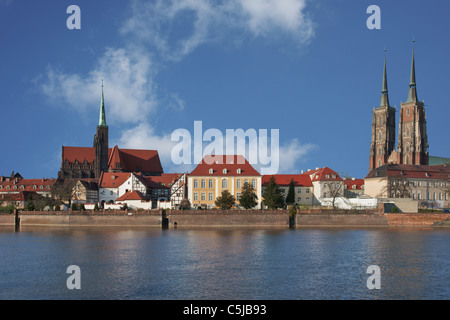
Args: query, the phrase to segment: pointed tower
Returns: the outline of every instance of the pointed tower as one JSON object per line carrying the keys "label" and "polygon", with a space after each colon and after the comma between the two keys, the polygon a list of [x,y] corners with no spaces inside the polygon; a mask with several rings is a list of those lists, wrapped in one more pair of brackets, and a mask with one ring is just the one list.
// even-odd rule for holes
{"label": "pointed tower", "polygon": [[373,110],[372,136],[369,161],[370,159],[369,170],[372,170],[385,164],[387,164],[389,157],[394,150],[395,146],[395,108],[392,108],[389,103],[387,80],[386,56],[385,54],[384,64],[382,91],[380,106]]}
{"label": "pointed tower", "polygon": [[102,172],[108,171],[108,149],[109,151],[108,142],[108,127],[106,124],[106,118],[104,101],[103,86],[103,79],[102,82],[102,88],[101,101],[99,123],[97,129],[96,135],[94,137],[94,141],[93,146],[95,150],[95,157],[94,172],[95,178],[99,179]]}
{"label": "pointed tower", "polygon": [[399,128],[397,152],[397,163],[401,164],[418,165],[428,165],[428,145],[426,123],[426,117],[424,103],[419,101],[417,95],[415,67],[414,45],[413,47],[410,80],[408,97],[407,101],[401,104],[399,123]]}

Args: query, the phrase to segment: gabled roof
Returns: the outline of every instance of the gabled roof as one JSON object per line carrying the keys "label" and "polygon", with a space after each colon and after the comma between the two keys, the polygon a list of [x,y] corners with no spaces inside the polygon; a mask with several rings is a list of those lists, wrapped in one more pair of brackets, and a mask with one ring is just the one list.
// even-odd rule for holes
{"label": "gabled roof", "polygon": [[[193,171],[188,176],[261,176],[261,174],[251,166],[251,164],[241,155],[206,155]],[[210,169],[212,169],[212,173],[210,173]],[[241,173],[237,173],[239,169]],[[224,173],[224,168],[226,170]]]}
{"label": "gabled roof", "polygon": [[140,192],[135,190],[136,191],[129,191],[117,199],[116,198],[116,202],[120,201],[135,200],[145,200],[145,199],[144,195]]}
{"label": "gabled roof", "polygon": [[339,174],[327,167],[323,167],[325,168],[320,168],[313,170],[308,171],[302,174],[304,175],[308,175],[312,178],[311,179],[312,182],[317,181],[340,181],[344,180],[339,176]]}
{"label": "gabled roof", "polygon": [[347,187],[347,189],[353,189],[353,186],[355,186],[355,189],[358,190],[362,190],[362,186],[364,186],[364,179],[344,179],[344,185],[348,186]]}
{"label": "gabled roof", "polygon": [[287,187],[290,186],[291,179],[292,180],[294,180],[294,186],[297,187],[308,187],[312,186],[311,180],[309,176],[310,175],[294,174],[279,174],[277,175],[264,175],[262,178],[262,184],[263,186],[269,182],[272,176],[274,177],[276,181],[279,186]]}
{"label": "gabled roof", "polygon": [[99,187],[104,188],[117,188],[121,185],[130,177],[132,173],[126,172],[122,173],[103,172],[101,175],[99,182]]}
{"label": "gabled roof", "polygon": [[[120,169],[129,172],[142,172],[163,173],[163,169],[159,157],[158,151],[154,150],[124,149],[120,149],[117,145],[113,148],[108,148],[108,169],[116,169],[116,163],[120,164]],[[67,160],[70,163],[74,163],[76,159],[80,164],[85,161],[90,164],[95,160],[95,148],[91,147],[71,147],[63,146],[62,155],[63,162]]]}

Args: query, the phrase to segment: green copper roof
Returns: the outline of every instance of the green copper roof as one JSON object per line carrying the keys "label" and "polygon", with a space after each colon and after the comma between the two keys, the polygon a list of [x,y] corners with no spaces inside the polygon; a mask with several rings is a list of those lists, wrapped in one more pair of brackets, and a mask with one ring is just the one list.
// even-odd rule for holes
{"label": "green copper roof", "polygon": [[416,83],[415,70],[415,64],[414,51],[414,47],[413,49],[412,58],[411,71],[409,89],[408,98],[407,102],[413,102],[418,100],[417,97]]}
{"label": "green copper roof", "polygon": [[104,98],[103,90],[103,86],[102,84],[102,89],[101,104],[100,111],[99,124],[98,126],[102,127],[106,127],[106,117],[105,113]]}
{"label": "green copper roof", "polygon": [[389,105],[388,93],[387,80],[387,74],[386,61],[386,57],[385,55],[384,64],[383,81],[382,90],[382,94],[380,106],[388,107]]}

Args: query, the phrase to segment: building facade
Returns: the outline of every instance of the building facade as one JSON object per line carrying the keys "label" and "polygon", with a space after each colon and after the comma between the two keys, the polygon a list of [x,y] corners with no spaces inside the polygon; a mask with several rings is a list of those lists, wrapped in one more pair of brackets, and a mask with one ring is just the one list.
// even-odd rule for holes
{"label": "building facade", "polygon": [[207,155],[193,171],[188,176],[188,199],[193,207],[211,208],[215,207],[215,200],[221,195],[223,190],[227,190],[236,198],[236,207],[239,207],[239,201],[243,187],[245,183],[252,185],[258,198],[258,202],[257,207],[259,208],[261,204],[262,184],[262,177],[258,171],[256,171],[244,157],[240,155],[227,156],[223,155]]}

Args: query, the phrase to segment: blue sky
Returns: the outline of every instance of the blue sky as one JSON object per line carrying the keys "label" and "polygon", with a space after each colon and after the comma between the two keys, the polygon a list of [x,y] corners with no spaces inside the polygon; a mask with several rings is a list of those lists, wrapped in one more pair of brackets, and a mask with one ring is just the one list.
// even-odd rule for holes
{"label": "blue sky", "polygon": [[[450,84],[449,43],[448,39],[450,3],[446,1],[254,0],[90,1],[84,0],[64,1],[0,0],[0,94],[2,141],[0,163],[0,175],[8,175],[14,170],[27,178],[56,177],[61,164],[61,146],[91,146],[98,119],[102,78],[104,87],[110,147],[158,149],[165,172],[184,171],[171,162],[171,132],[182,127],[193,133],[195,120],[203,121],[203,129],[216,128],[225,133],[225,129],[280,129],[280,173],[298,173],[302,170],[327,166],[338,172],[361,178],[368,173],[372,110],[380,104],[384,48],[387,52],[389,98],[392,106],[398,106],[407,99],[413,37],[415,41],[416,73],[419,100],[425,100],[430,155],[450,157],[448,126],[449,115],[448,95]],[[81,8],[81,30],[68,30],[66,8],[74,3]],[[368,6],[373,4],[381,7],[381,30],[369,30],[366,25]]]}

